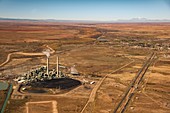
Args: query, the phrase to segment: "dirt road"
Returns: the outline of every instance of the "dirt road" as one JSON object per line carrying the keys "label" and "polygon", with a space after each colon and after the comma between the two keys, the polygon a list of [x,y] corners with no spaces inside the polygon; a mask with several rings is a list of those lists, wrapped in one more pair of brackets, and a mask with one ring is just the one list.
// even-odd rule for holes
{"label": "dirt road", "polygon": [[96,95],[97,91],[100,87],[103,82],[107,77],[107,76],[116,72],[131,64],[135,61],[133,59],[131,62],[113,71],[112,73],[108,74],[104,77],[96,84],[91,93],[89,97],[89,99],[84,107],[81,112],[82,113],[84,112],[89,103],[96,101],[95,100]]}
{"label": "dirt road", "polygon": [[57,104],[57,102],[55,101],[40,101],[36,102],[27,102],[26,105],[26,113],[30,113],[29,110],[29,104],[41,104],[52,103],[52,107],[51,105],[52,109],[52,112],[54,113],[58,113]]}
{"label": "dirt road", "polygon": [[[45,55],[41,52],[42,53],[31,53],[17,52],[12,52],[14,53],[9,53],[7,57],[6,61],[4,61],[1,65],[0,63],[0,67],[4,66],[5,65],[11,60],[11,56],[14,55],[18,55],[31,56],[41,56]],[[55,53],[55,50],[54,50],[50,47],[47,45],[45,46],[52,51],[50,51],[51,54]]]}

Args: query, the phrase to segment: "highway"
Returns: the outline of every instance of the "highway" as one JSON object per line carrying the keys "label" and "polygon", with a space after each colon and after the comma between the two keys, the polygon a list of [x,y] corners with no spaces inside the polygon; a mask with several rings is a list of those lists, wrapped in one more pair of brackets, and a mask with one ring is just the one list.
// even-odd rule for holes
{"label": "highway", "polygon": [[144,64],[135,77],[132,81],[130,85],[124,95],[121,100],[116,107],[114,111],[114,113],[124,113],[124,112],[126,109],[128,105],[128,104],[132,98],[134,94],[136,89],[137,89],[143,78],[149,67],[153,61],[156,54],[157,53],[152,53],[152,54],[149,58]]}

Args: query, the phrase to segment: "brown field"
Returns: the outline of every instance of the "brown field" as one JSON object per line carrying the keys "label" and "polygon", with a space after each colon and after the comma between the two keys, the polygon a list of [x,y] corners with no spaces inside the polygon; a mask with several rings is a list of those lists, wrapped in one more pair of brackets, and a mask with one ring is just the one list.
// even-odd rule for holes
{"label": "brown field", "polygon": [[[112,113],[122,97],[127,88],[145,61],[152,52],[157,52],[157,57],[145,75],[142,81],[125,111],[127,113],[166,113],[170,112],[170,57],[164,57],[170,55],[170,23],[157,23],[111,24],[91,24],[69,23],[27,22],[5,21],[0,21],[0,64],[3,64],[7,59],[8,55],[12,53],[9,60],[5,64],[0,66],[0,77],[4,78],[10,81],[15,77],[46,63],[46,59],[44,55],[31,55],[29,56],[20,54],[19,56],[16,52],[29,53],[41,53],[45,49],[47,45],[56,51],[60,58],[60,63],[65,66],[69,67],[75,65],[77,70],[80,72],[80,76],[74,78],[84,80],[93,81],[97,83],[90,85],[91,84],[82,85],[66,93],[52,96],[34,95],[26,95],[26,99],[10,99],[9,103],[6,110],[6,113],[26,113],[26,102],[32,102],[47,101],[52,100],[57,102],[57,109],[59,113],[80,113],[90,98],[94,98],[94,101],[90,101],[84,110],[84,113]],[[49,113],[53,112],[51,103],[47,105],[43,103],[41,104],[29,104],[28,108],[33,112],[30,113],[42,113],[49,110]],[[56,57],[56,52],[50,56],[50,68],[55,67]],[[95,97],[89,95],[93,92],[97,88]],[[107,75],[108,75],[101,84],[97,84]],[[100,36],[104,41],[99,39]],[[125,67],[121,67],[129,64]]]}

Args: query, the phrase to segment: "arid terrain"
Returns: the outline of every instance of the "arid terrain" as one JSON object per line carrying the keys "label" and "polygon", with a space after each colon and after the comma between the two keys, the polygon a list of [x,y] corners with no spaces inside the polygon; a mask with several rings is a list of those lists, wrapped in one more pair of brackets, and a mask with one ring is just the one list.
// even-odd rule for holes
{"label": "arid terrain", "polygon": [[[80,74],[80,76],[72,76],[70,77],[81,81],[85,80],[90,82],[94,81],[94,84],[86,83],[79,86],[63,94],[49,95],[27,93],[25,94],[19,94],[24,98],[14,98],[15,90],[12,94],[5,111],[7,113],[85,113],[113,113],[125,94],[137,74],[152,53],[156,53],[147,69],[140,83],[136,86],[134,86],[133,95],[125,106],[125,113],[170,113],[170,33],[170,23],[106,23],[75,23],[45,22],[37,21],[39,22],[23,21],[3,21],[0,21],[0,80],[11,82],[16,86],[13,79],[25,73],[30,70],[42,65],[46,65],[46,56],[42,54],[42,51],[48,48],[48,47],[55,51],[50,57],[50,69],[55,68],[56,64],[56,55],[58,55],[60,59],[60,64],[67,67],[70,67],[74,65]],[[0,105],[4,101],[0,100]]]}

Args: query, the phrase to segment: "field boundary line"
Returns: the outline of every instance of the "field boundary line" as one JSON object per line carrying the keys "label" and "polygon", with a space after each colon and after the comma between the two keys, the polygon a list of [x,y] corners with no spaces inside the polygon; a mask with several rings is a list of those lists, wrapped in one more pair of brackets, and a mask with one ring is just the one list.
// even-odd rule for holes
{"label": "field boundary line", "polygon": [[52,108],[53,113],[58,113],[57,104],[57,102],[53,100],[51,101],[43,101],[31,102],[27,102],[26,105],[26,113],[29,113],[29,104],[41,104],[48,103],[52,103],[52,106],[53,110]]}

